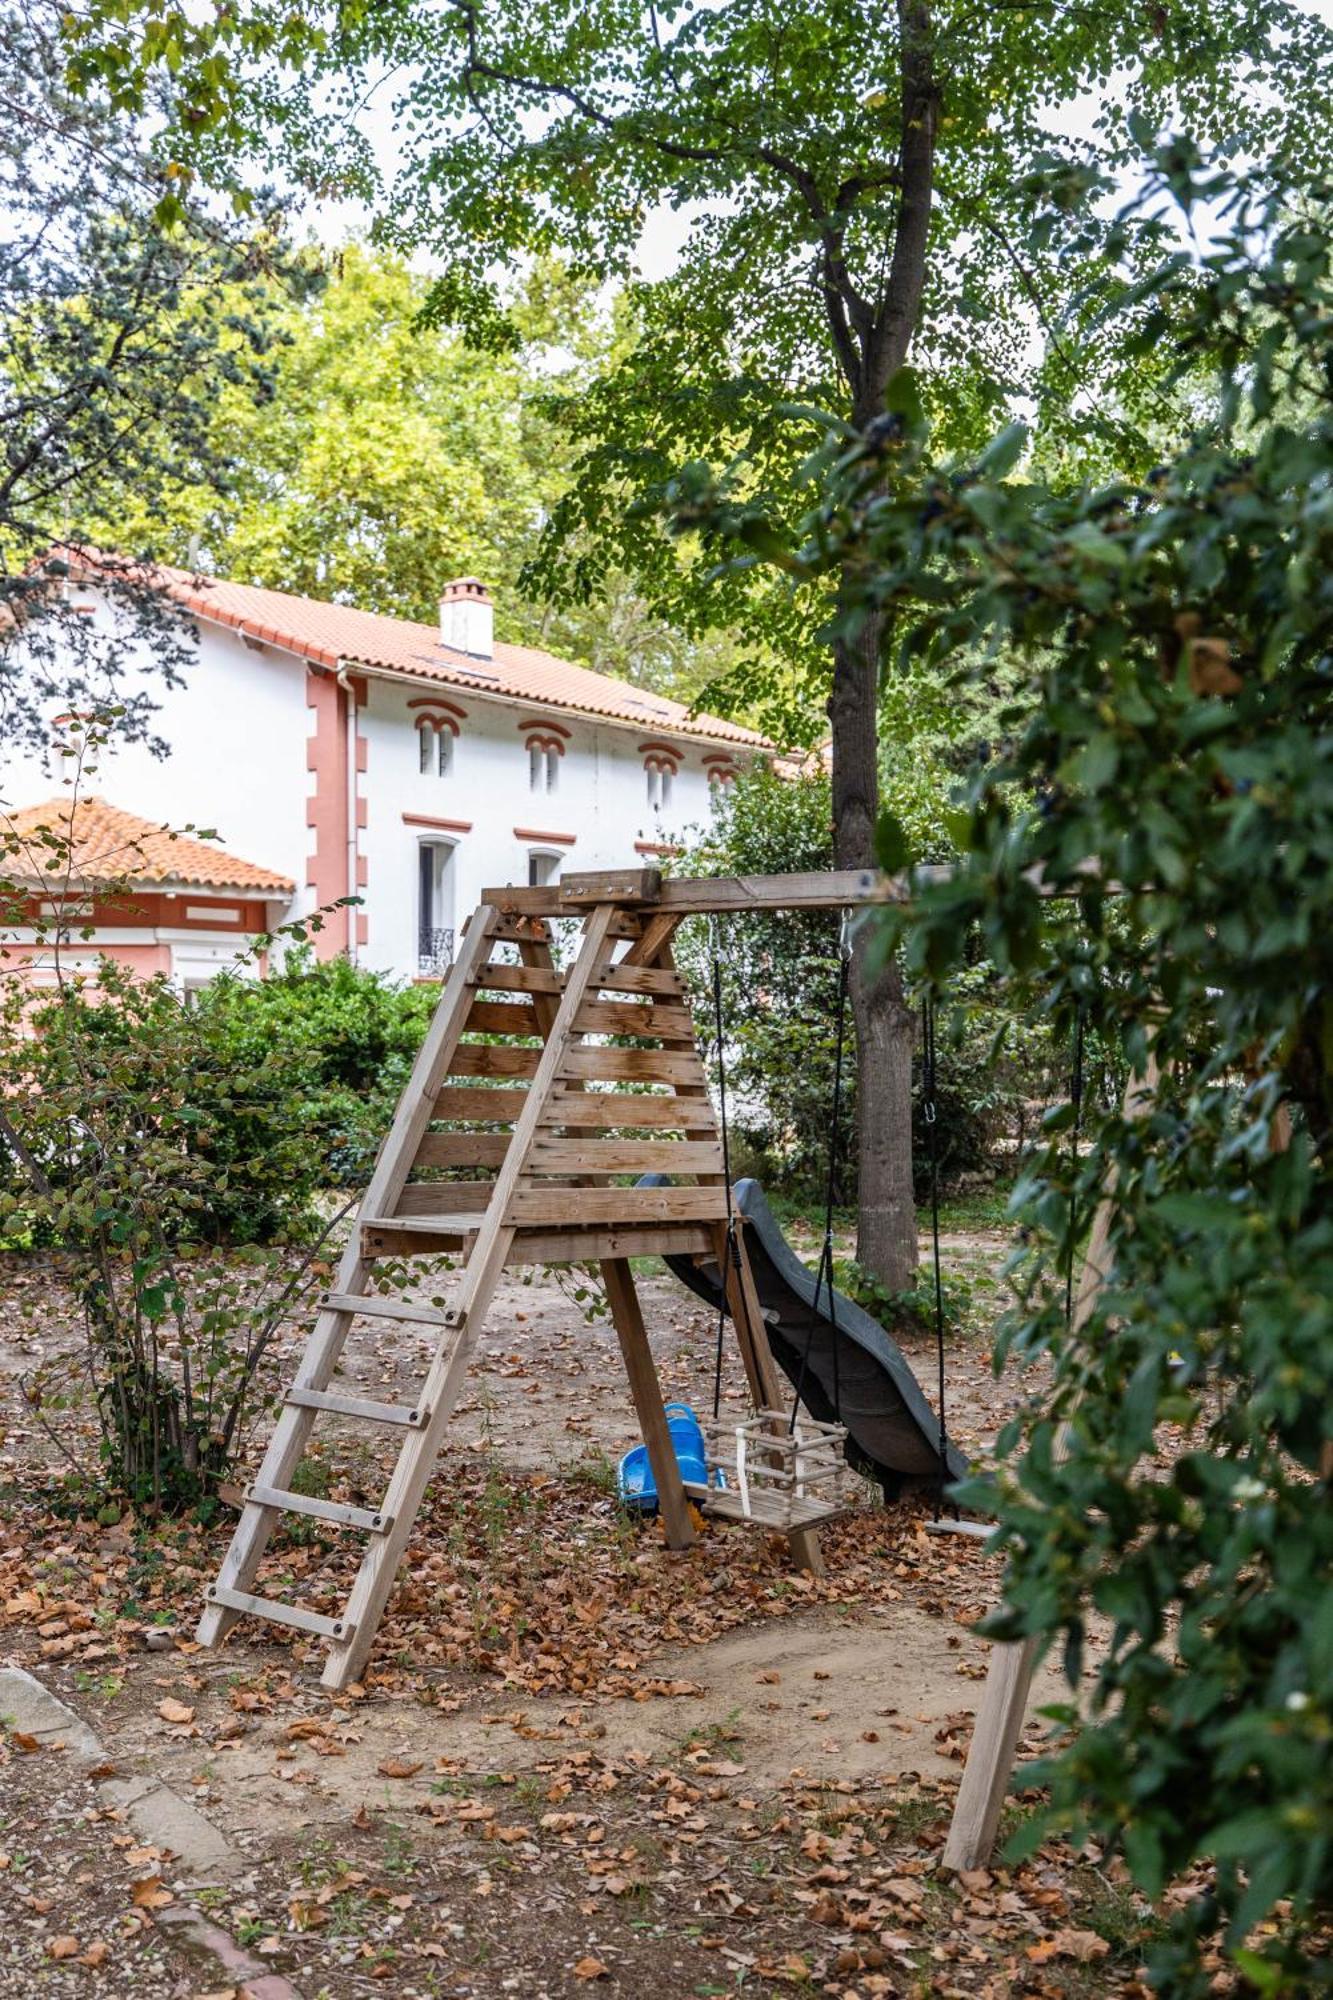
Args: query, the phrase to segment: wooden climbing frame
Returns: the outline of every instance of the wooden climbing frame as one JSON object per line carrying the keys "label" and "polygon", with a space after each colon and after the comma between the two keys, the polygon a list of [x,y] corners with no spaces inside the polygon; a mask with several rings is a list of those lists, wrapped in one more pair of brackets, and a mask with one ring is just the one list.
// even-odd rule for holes
{"label": "wooden climbing frame", "polygon": [[[637,1255],[690,1255],[719,1261],[754,1408],[778,1407],[778,1379],[740,1233],[738,1258],[725,1257],[727,1201],[720,1136],[671,939],[683,917],[743,910],[859,906],[899,895],[894,883],[864,872],[665,881],[652,869],[571,876],[547,887],[489,890],[470,921],[364,1197],[331,1288],[321,1307],[197,1630],[201,1646],[215,1647],[245,1614],[321,1636],[329,1645],[323,1684],[341,1690],[363,1671],[498,1282],[507,1265],[563,1262],[599,1265],[653,1473],[668,1546],[680,1550],[696,1538],[629,1263]],[[257,1590],[267,1544],[283,1513],[310,1516],[368,1537],[360,1568],[344,1608],[335,1617]],[[378,1507],[349,1506],[299,1494],[293,1482],[320,1418],[330,1415],[400,1432],[398,1458]],[[380,1402],[345,1392],[336,1375],[357,1323],[369,1323],[378,1342],[423,1325],[435,1333],[435,1353],[411,1403]],[[455,1255],[443,1309],[374,1292],[376,1260]],[[817,1537],[788,1508],[782,1526],[796,1561],[819,1570]],[[574,917],[583,923],[577,956],[563,973],[553,955],[552,921]],[[672,1174],[669,1187],[625,1185],[625,1176]]]}

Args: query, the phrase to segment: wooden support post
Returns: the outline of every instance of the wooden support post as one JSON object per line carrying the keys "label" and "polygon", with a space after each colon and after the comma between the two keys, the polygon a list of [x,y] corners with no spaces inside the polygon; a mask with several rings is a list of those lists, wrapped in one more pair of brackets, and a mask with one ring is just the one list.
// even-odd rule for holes
{"label": "wooden support post", "polygon": [[668,1426],[659,1382],[628,1259],[603,1261],[600,1270],[618,1336],[636,1412],[658,1492],[660,1510],[668,1546],[677,1550],[694,1544],[696,1534]]}
{"label": "wooden support post", "polygon": [[[959,1871],[986,1866],[993,1849],[1040,1649],[1037,1637],[995,1645],[943,1856],[944,1866]],[[1070,1323],[1070,1337],[1076,1337],[1089,1317],[1098,1294],[1109,1273],[1109,1237],[1115,1210],[1114,1179],[1106,1183],[1095,1213]],[[1158,1073],[1151,1055],[1144,1078],[1131,1077],[1123,1104],[1125,1118],[1146,1115],[1155,1097]],[[1057,1460],[1068,1455],[1070,1429],[1067,1422],[1058,1430],[1053,1449]]]}
{"label": "wooden support post", "polygon": [[[740,1347],[752,1398],[758,1407],[780,1409],[784,1397],[746,1250],[744,1224],[738,1216],[735,1223],[736,1258],[729,1254],[725,1227],[717,1232],[718,1253],[729,1310]],[[826,1572],[817,1530],[810,1527],[791,1530],[785,1538],[794,1564],[821,1578]]]}

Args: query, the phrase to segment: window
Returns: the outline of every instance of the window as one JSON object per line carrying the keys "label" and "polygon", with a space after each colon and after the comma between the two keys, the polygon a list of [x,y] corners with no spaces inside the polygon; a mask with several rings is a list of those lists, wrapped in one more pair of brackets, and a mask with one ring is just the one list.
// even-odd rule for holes
{"label": "window", "polygon": [[656,811],[669,806],[672,793],[673,772],[667,765],[649,764],[646,768],[647,801],[650,807]]}
{"label": "window", "polygon": [[534,850],[529,852],[528,861],[528,883],[530,887],[545,886],[555,881],[559,873],[562,858],[560,854],[548,851]]}
{"label": "window", "polygon": [[444,777],[451,770],[454,732],[448,727],[426,719],[418,723],[419,770],[422,775],[435,774]]}
{"label": "window", "polygon": [[452,962],[454,949],[453,911],[453,844],[441,842],[421,842],[418,851],[418,976],[426,978],[442,978]]}
{"label": "window", "polygon": [[560,753],[556,748],[535,743],[529,748],[530,772],[530,790],[535,793],[553,793],[557,790]]}

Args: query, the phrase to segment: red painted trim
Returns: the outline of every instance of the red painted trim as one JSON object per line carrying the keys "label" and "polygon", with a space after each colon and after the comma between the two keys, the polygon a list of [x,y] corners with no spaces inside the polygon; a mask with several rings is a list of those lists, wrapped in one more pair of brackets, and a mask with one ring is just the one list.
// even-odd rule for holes
{"label": "red painted trim", "polygon": [[643,855],[671,856],[685,851],[680,845],[668,843],[657,843],[641,841],[635,841],[634,846],[636,852]]}
{"label": "red painted trim", "polygon": [[568,739],[571,735],[571,731],[563,725],[549,720],[540,720],[520,721],[516,725],[520,732],[547,731],[564,737]]}
{"label": "red painted trim", "polygon": [[[120,895],[70,899],[68,925],[75,932],[84,927],[184,931],[236,934],[262,934],[269,929],[267,901],[286,902],[287,892],[267,898],[250,890],[231,893],[213,887],[187,887],[172,895],[151,889],[140,892],[132,889]],[[38,912],[48,898],[32,898],[19,921],[46,925],[60,919]],[[203,917],[188,916],[185,908],[213,902],[223,906]],[[84,947],[76,935],[67,948],[75,953]]]}
{"label": "red painted trim", "polygon": [[512,830],[517,839],[528,841],[538,841],[567,846],[576,845],[577,835],[540,831],[528,828],[516,827]]}
{"label": "red painted trim", "polygon": [[651,740],[640,744],[638,748],[641,755],[647,755],[651,753],[663,754],[679,762],[683,757],[683,753],[678,746],[655,740]]}
{"label": "red painted trim", "polygon": [[443,709],[454,716],[460,721],[467,719],[467,713],[464,709],[440,696],[433,695],[409,700],[407,705],[410,710],[429,706]]}
{"label": "red painted trim", "polygon": [[472,831],[473,823],[403,811],[402,820],[405,825],[423,826],[435,830],[463,833]]}
{"label": "red painted trim", "polygon": [[[315,836],[307,864],[307,884],[320,908],[356,891],[348,881],[348,791],[347,772],[349,695],[331,675],[311,674],[307,676],[307,704],[315,715],[315,728],[308,740],[307,768],[315,774],[315,792],[307,801],[307,823]],[[351,945],[355,935],[351,908],[335,913],[312,938],[316,957],[329,960]],[[361,820],[362,801],[358,801],[358,824]]]}
{"label": "red painted trim", "polygon": [[457,739],[460,735],[459,722],[451,715],[443,713],[431,713],[424,710],[415,718],[417,727],[426,724],[434,728],[439,732],[448,731]]}

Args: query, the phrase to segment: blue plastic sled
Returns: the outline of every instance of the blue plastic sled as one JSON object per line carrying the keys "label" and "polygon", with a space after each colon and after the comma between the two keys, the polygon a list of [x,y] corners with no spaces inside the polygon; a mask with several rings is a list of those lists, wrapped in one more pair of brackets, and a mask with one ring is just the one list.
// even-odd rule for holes
{"label": "blue plastic sled", "polygon": [[[703,1434],[697,1416],[689,1406],[682,1403],[673,1403],[666,1406],[668,1426],[683,1481],[688,1484],[705,1485],[710,1483]],[[657,1513],[658,1495],[646,1445],[640,1444],[624,1454],[618,1467],[617,1488],[620,1500],[627,1508],[647,1514]],[[712,1476],[711,1484],[725,1487],[725,1480],[719,1469]]]}

